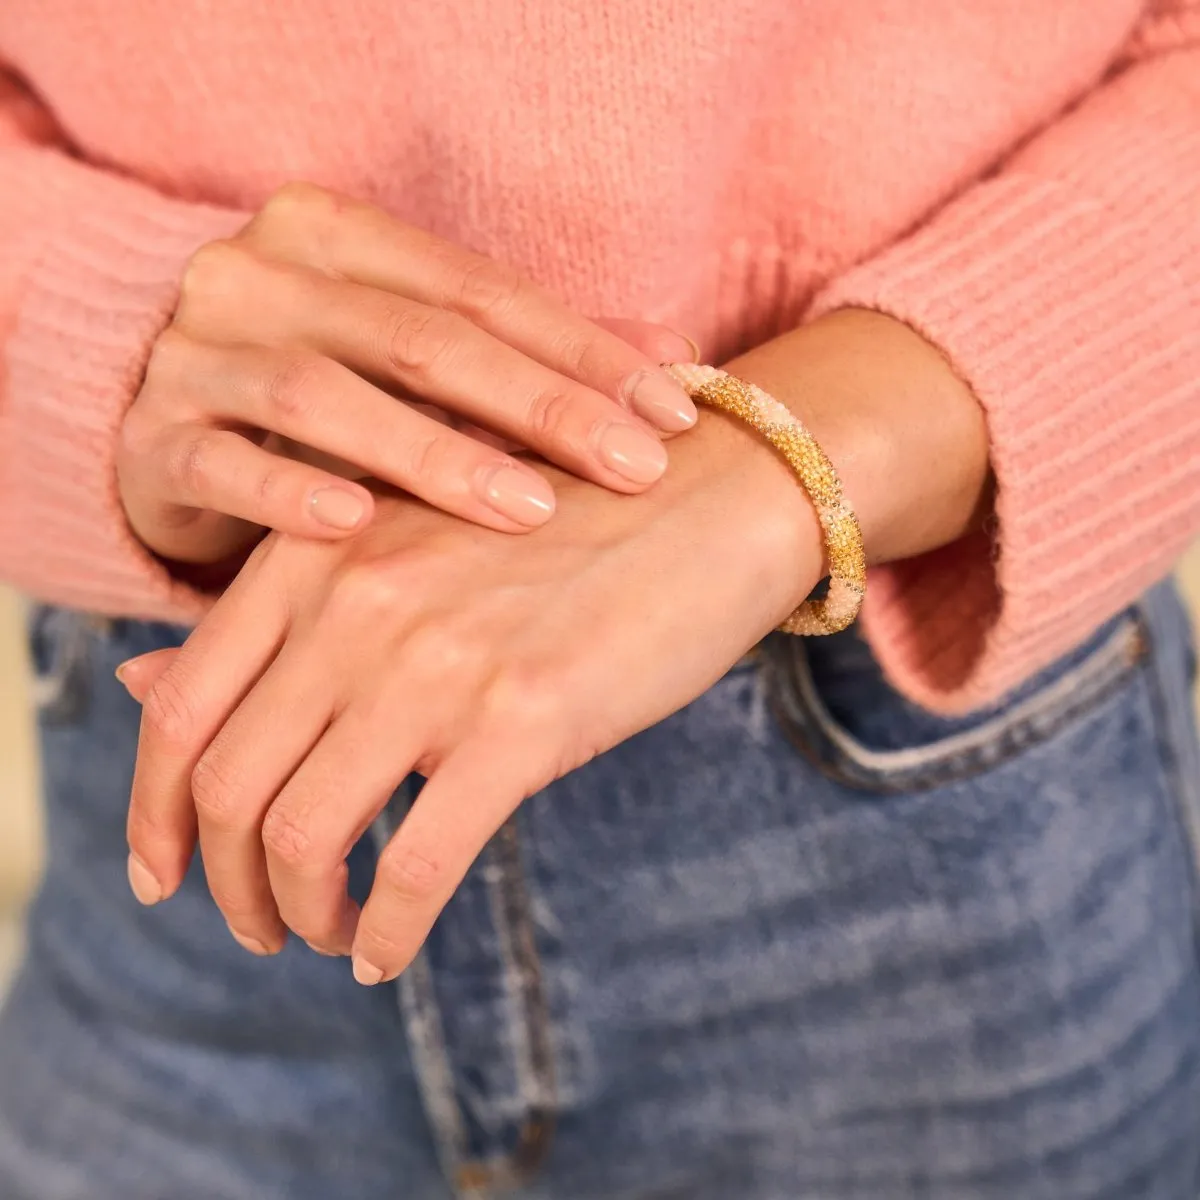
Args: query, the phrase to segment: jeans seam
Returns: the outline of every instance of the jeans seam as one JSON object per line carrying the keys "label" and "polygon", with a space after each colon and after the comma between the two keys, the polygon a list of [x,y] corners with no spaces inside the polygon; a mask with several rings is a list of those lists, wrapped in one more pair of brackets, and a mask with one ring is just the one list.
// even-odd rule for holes
{"label": "jeans seam", "polygon": [[529,1183],[545,1161],[554,1132],[554,1113],[557,1102],[557,1080],[550,1018],[529,895],[522,862],[518,825],[515,816],[501,827],[489,848],[494,856],[494,869],[485,873],[503,968],[503,984],[510,1008],[513,1054],[520,1101],[527,1111],[511,1153],[459,1169],[460,1182],[479,1182],[510,1189]]}
{"label": "jeans seam", "polygon": [[[416,1070],[444,1175],[459,1194],[482,1200],[494,1189],[506,1190],[527,1184],[543,1165],[553,1134],[557,1087],[550,1016],[536,943],[529,894],[522,865],[515,817],[502,827],[487,850],[495,857],[495,869],[485,873],[500,948],[504,985],[513,1014],[512,1039],[519,1090],[527,1111],[512,1152],[477,1160],[468,1156],[465,1118],[458,1097],[427,955],[421,950],[395,984]],[[370,829],[378,851],[382,850],[396,828],[387,809]]]}
{"label": "jeans seam", "polygon": [[[433,1133],[436,1152],[444,1177],[452,1181],[459,1179],[475,1165],[468,1160],[466,1127],[456,1090],[453,1073],[427,955],[423,947],[394,983],[398,1005],[405,1028],[425,1111]],[[371,835],[378,853],[382,853],[396,828],[389,805],[371,826]],[[470,1193],[480,1198],[479,1187]]]}
{"label": "jeans seam", "polygon": [[405,1022],[414,1063],[424,1097],[426,1113],[434,1132],[438,1156],[447,1179],[454,1179],[468,1162],[466,1130],[456,1091],[453,1074],[427,956],[422,949],[396,982],[400,1006]]}

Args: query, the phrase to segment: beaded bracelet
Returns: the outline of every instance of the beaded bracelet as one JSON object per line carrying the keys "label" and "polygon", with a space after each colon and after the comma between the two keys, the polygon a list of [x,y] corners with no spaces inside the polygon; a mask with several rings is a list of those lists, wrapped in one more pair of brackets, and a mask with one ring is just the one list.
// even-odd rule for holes
{"label": "beaded bracelet", "polygon": [[687,390],[693,400],[722,410],[748,423],[771,443],[789,464],[815,506],[823,532],[830,568],[830,582],[824,598],[804,601],[779,628],[783,632],[801,635],[833,634],[846,628],[858,614],[865,592],[865,556],[859,520],[843,496],[840,480],[832,464],[806,427],[784,405],[759,388],[709,365],[676,363],[665,368]]}

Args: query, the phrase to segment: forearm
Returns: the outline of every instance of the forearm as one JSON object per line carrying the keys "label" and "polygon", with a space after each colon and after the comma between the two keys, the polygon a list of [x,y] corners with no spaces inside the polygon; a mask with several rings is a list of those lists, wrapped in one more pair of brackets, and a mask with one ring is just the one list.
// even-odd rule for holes
{"label": "forearm", "polygon": [[[988,507],[990,488],[987,437],[982,413],[973,396],[936,349],[903,323],[865,310],[842,310],[763,345],[726,364],[729,371],[767,390],[796,414],[813,433],[839,472],[847,496],[860,518],[869,562],[885,562],[914,556],[949,543],[978,524]],[[791,472],[780,465],[780,480],[796,488]]]}
{"label": "forearm", "polygon": [[0,290],[0,577],[39,598],[98,611],[178,619],[199,614],[203,598],[183,586],[137,542],[128,527],[116,493],[114,461],[117,429],[134,393],[152,341],[168,319],[184,262],[200,243],[233,231],[239,215],[175,200],[77,160],[46,137],[22,136],[35,117],[6,127],[5,114],[22,101],[11,89],[0,94]]}
{"label": "forearm", "polygon": [[[917,554],[953,540],[977,523],[987,504],[989,472],[982,418],[971,394],[953,375],[940,355],[906,326],[868,312],[846,312],[774,340],[726,365],[731,371],[762,386],[794,410],[818,438],[841,474],[848,497],[861,516],[868,553],[876,563]],[[617,498],[547,467],[560,494],[559,518],[617,541],[644,535],[648,524],[658,530],[660,551],[649,559],[660,572],[689,557],[708,562],[708,569],[744,579],[745,590],[741,601],[753,614],[738,613],[738,626],[764,635],[799,604],[822,573],[823,545],[815,508],[783,459],[758,433],[731,416],[703,406],[698,427],[671,443],[671,465],[664,479],[643,496]],[[636,576],[645,585],[643,565]]]}
{"label": "forearm", "polygon": [[[788,407],[810,428],[840,473],[847,497],[859,515],[870,562],[884,562],[914,556],[947,544],[979,524],[991,501],[986,430],[978,404],[936,349],[902,323],[865,311],[848,309],[755,348],[726,365],[730,372],[764,388]],[[741,511],[748,540],[771,564],[776,578],[764,583],[785,614],[811,587],[814,555],[823,556],[815,509],[782,458],[756,433],[732,417],[708,409],[697,430],[672,444],[672,471],[649,500],[670,505],[673,493],[698,494]]]}
{"label": "forearm", "polygon": [[1146,22],[1122,58],[1126,66],[921,226],[831,281],[809,309],[812,315],[850,308],[876,310],[912,327],[943,353],[976,395],[987,422],[990,460],[997,480],[990,532],[874,573],[863,624],[884,672],[909,699],[942,713],[960,713],[991,702],[1066,652],[1163,576],[1200,527],[1200,406],[1197,402],[1195,313],[1200,302],[1200,226],[1194,216],[1200,178],[1200,29],[1193,4],[1148,6]]}

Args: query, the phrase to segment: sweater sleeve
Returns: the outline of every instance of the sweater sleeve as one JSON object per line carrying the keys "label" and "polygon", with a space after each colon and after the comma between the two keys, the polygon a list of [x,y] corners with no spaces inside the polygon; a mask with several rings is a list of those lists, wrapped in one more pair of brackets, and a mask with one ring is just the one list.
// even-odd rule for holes
{"label": "sweater sleeve", "polygon": [[184,265],[196,247],[237,230],[246,215],[173,199],[116,175],[84,164],[68,152],[46,114],[20,85],[0,72],[0,395],[0,578],[39,598],[106,613],[186,620],[204,610],[205,598],[180,584],[135,538],[125,520],[115,484],[114,450],[119,421],[138,388],[151,345],[172,314]]}
{"label": "sweater sleeve", "polygon": [[1200,3],[1161,0],[1141,25],[1113,72],[1090,96],[910,235],[831,283],[815,302],[813,316],[841,307],[872,308],[904,321],[938,346],[984,407],[997,488],[993,528],[931,554],[873,570],[864,617],[865,630],[887,675],[905,694],[933,710],[954,714],[988,703],[1066,651],[1165,574],[1200,527]]}

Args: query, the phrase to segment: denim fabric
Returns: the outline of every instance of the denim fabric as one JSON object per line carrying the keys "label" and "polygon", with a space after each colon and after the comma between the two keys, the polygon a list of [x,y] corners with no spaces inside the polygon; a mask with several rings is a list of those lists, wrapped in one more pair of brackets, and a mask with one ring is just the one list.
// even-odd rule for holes
{"label": "denim fabric", "polygon": [[[895,695],[853,633],[818,642],[773,638],[693,705],[533,797],[493,842],[450,905],[418,961],[393,987],[358,989],[345,964],[292,945],[276,960],[256,961],[232,943],[195,870],[177,899],[143,911],[125,887],[123,826],[139,713],[110,674],[121,659],[177,640],[178,630],[43,611],[34,624],[46,759],[50,862],[30,923],[30,956],[0,1020],[0,1196],[5,1200],[427,1200],[513,1195],[531,1200],[1191,1200],[1200,1192],[1200,1009],[1194,833],[1200,825],[1200,761],[1187,697],[1191,666],[1184,615],[1164,586],[995,709],[953,722],[933,718]],[[376,851],[368,838],[352,859],[355,889],[367,887]],[[409,780],[373,834],[385,839],[417,785]]]}

